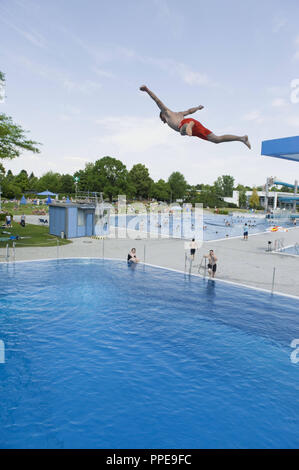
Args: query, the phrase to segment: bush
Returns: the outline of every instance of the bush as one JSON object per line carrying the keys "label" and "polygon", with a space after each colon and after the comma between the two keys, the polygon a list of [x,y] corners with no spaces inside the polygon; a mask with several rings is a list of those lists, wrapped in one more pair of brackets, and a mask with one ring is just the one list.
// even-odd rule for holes
{"label": "bush", "polygon": [[229,215],[229,211],[225,209],[219,209],[216,213],[216,211],[213,212],[221,215]]}

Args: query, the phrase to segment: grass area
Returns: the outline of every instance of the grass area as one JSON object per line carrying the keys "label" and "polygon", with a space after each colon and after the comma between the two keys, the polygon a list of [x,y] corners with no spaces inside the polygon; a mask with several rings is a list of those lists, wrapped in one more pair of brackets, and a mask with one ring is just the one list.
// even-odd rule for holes
{"label": "grass area", "polygon": [[[36,246],[40,246],[44,247],[49,246],[57,246],[57,239],[59,240],[59,244],[62,245],[73,243],[69,240],[63,239],[49,234],[49,226],[43,226],[28,224],[23,228],[19,223],[14,222],[11,228],[0,229],[0,239],[18,235],[20,237],[25,237],[17,240],[8,240],[0,241],[0,248],[5,247],[8,243],[11,247],[14,241],[16,247]],[[2,233],[4,232],[10,232],[8,233]]]}
{"label": "grass area", "polygon": [[40,205],[29,204],[16,206],[16,204],[12,202],[7,202],[9,203],[2,203],[2,211],[8,212],[14,215],[20,215],[24,214],[26,215],[30,215],[36,210],[42,210],[47,212],[48,214],[48,207],[46,204]]}

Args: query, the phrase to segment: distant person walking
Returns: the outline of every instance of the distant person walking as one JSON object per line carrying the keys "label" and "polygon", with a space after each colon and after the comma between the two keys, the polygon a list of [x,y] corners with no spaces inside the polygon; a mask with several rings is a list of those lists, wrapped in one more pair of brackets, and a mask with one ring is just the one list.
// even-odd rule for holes
{"label": "distant person walking", "polygon": [[11,217],[8,213],[8,215],[6,215],[6,225],[7,227],[11,227]]}
{"label": "distant person walking", "polygon": [[246,222],[243,228],[243,238],[244,240],[248,240],[248,226]]}
{"label": "distant person walking", "polygon": [[26,218],[24,213],[23,215],[22,213],[20,221],[20,225],[23,227],[25,227],[26,222]]}
{"label": "distant person walking", "polygon": [[214,278],[217,268],[217,263],[218,259],[215,254],[213,250],[210,250],[208,255],[203,256],[206,258],[208,258],[208,272],[210,277]]}
{"label": "distant person walking", "polygon": [[191,260],[194,261],[195,257],[196,249],[197,251],[198,247],[197,243],[196,243],[194,238],[193,238],[190,244],[190,250]]}

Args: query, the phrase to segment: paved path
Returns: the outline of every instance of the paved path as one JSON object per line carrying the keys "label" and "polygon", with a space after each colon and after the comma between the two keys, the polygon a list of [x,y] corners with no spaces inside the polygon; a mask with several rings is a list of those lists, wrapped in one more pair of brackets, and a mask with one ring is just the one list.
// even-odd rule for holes
{"label": "paved path", "polygon": [[[284,246],[291,245],[299,241],[299,227],[285,233],[269,233],[250,236],[248,241],[238,238],[204,242],[203,246],[199,249],[192,267],[192,273],[198,273],[198,267],[202,258],[203,254],[207,254],[209,249],[213,248],[218,260],[217,278],[268,290],[272,288],[273,268],[276,268],[274,291],[299,297],[299,257],[270,253],[266,251],[270,239],[273,245],[276,239],[284,238]],[[177,239],[154,239],[138,240],[134,239],[112,239],[100,240],[88,238],[73,239],[73,243],[56,248],[52,247],[16,248],[16,261],[35,259],[43,259],[61,257],[101,257],[125,259],[130,248],[136,247],[138,257],[148,263],[182,271],[185,269],[185,242]],[[5,249],[0,249],[1,261],[5,260]],[[187,262],[187,272],[190,267]],[[199,272],[203,275],[203,269]]]}

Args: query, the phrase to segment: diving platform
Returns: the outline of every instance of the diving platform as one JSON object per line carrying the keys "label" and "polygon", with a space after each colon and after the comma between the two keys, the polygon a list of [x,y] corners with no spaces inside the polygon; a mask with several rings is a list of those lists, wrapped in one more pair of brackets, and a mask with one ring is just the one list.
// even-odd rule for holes
{"label": "diving platform", "polygon": [[269,140],[263,141],[262,146],[261,152],[262,156],[267,156],[289,160],[295,161],[299,162],[299,136],[295,136],[291,137]]}

